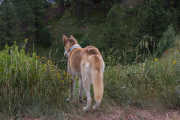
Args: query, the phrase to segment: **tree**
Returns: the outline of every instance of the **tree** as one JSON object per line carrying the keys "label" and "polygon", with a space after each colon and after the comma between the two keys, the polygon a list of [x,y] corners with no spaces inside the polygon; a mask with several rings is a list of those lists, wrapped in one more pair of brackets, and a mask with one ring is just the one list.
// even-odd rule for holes
{"label": "tree", "polygon": [[20,26],[20,22],[17,16],[17,13],[14,5],[12,1],[10,0],[6,0],[1,4],[0,9],[0,48],[2,49],[5,44],[9,44],[9,45],[13,44],[14,41],[18,41],[17,42],[22,40],[22,38],[23,40]]}
{"label": "tree", "polygon": [[[17,41],[17,43],[21,43],[26,38],[30,39],[29,40],[28,42],[31,46],[32,44],[37,45],[50,45],[50,37],[49,31],[47,27],[46,20],[46,16],[45,18],[47,7],[47,1],[43,0],[33,0],[29,1],[25,0],[6,0],[1,4],[0,9],[0,31],[1,37],[0,35],[1,44],[3,47],[5,43],[11,44],[14,42],[12,41]],[[45,37],[43,36],[48,35]]]}

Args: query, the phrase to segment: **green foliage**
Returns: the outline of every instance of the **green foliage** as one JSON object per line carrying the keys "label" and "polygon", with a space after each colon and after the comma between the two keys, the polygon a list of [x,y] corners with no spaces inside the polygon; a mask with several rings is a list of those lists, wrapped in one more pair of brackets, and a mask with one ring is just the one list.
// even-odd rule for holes
{"label": "green foliage", "polygon": [[169,10],[170,9],[165,9],[163,2],[160,0],[150,0],[146,2],[145,3],[139,10],[141,10],[140,11],[138,15],[140,17],[139,19],[141,23],[141,28],[140,32],[146,35],[147,33],[149,36],[153,36],[157,38],[161,37],[162,33],[166,30],[168,26],[173,20],[173,18],[174,18]]}
{"label": "green foliage", "polygon": [[[59,8],[56,10],[64,11],[64,2],[70,4],[69,9],[66,9],[64,16],[61,17],[60,20],[54,19],[49,22],[48,16],[51,12],[51,8],[45,0],[30,0],[32,1],[20,0],[7,1],[0,6],[1,11],[0,14],[2,17],[0,18],[1,34],[1,46],[3,46],[7,43],[12,43],[16,40],[18,45],[25,37],[29,39],[30,46],[33,44],[38,47],[40,46],[46,48],[52,45],[55,45],[63,33],[74,34],[83,46],[91,44],[95,45],[103,51],[105,56],[113,54],[113,56],[117,56],[117,62],[130,63],[135,62],[137,54],[141,58],[139,59],[145,60],[143,59],[151,54],[157,53],[158,46],[161,42],[163,33],[167,30],[168,25],[173,24],[174,26],[175,17],[172,15],[175,15],[173,10],[164,8],[164,2],[160,0],[150,0],[133,7],[129,8],[125,5],[123,1],[115,0],[90,1],[86,0],[68,1],[61,0],[57,0],[57,4],[53,5]],[[143,44],[147,42],[146,47],[138,47]],[[9,15],[5,13],[11,11]],[[52,31],[53,27],[55,27],[55,31]],[[113,52],[109,52],[111,48]],[[11,27],[7,26],[8,23]]]}
{"label": "green foliage", "polygon": [[49,47],[51,45],[51,41],[52,39],[49,33],[48,26],[47,27],[47,22],[48,18],[46,18],[47,10],[46,12],[48,5],[47,7],[47,2],[44,0],[32,0],[27,2],[30,8],[31,8],[31,12],[33,13],[34,17],[34,24],[35,30],[33,34],[34,38],[36,41],[34,43],[39,46]]}
{"label": "green foliage", "polygon": [[5,0],[0,7],[0,24],[1,28],[0,31],[1,37],[0,35],[1,42],[0,46],[3,48],[5,44],[7,44],[12,45],[15,40],[17,44],[21,44],[22,43],[24,38],[28,38],[29,40],[29,44],[41,45],[46,47],[47,45],[48,47],[51,45],[51,41],[52,39],[49,33],[49,31],[47,25],[48,18],[46,18],[47,2],[44,0],[34,0],[28,1],[24,0],[18,1],[20,0]]}
{"label": "green foliage", "polygon": [[15,45],[11,46],[13,47],[6,47],[6,49],[0,52],[0,102],[0,106],[4,105],[3,106],[1,110],[9,110],[10,112],[14,112],[14,111],[18,106],[29,105],[33,103],[35,101],[37,101],[43,104],[44,103],[60,105],[60,106],[63,105],[65,97],[66,97],[68,89],[69,81],[70,76],[65,72],[57,68],[52,61],[45,58],[41,58],[34,53],[33,52],[32,57],[26,55],[24,49],[20,49]]}
{"label": "green foliage", "polygon": [[[161,39],[163,35],[163,33],[167,30],[169,25],[171,24],[174,25],[175,23],[175,18],[174,13],[172,10],[164,8],[164,1],[158,0],[149,0],[151,1],[146,1],[144,5],[140,6],[137,16],[140,24],[139,25],[139,31],[138,36],[139,36],[136,42],[135,41],[135,45],[139,46],[139,44],[144,45],[146,45],[140,48],[139,48],[138,52],[141,54],[146,55],[147,53],[152,55],[156,54],[156,50],[157,52],[159,48],[158,45],[161,44],[164,40],[165,39]],[[158,54],[160,55],[163,51],[160,51],[162,52]]]}
{"label": "green foliage", "polygon": [[19,20],[17,16],[16,9],[12,1],[10,0],[6,0],[1,4],[0,9],[0,49],[2,49],[5,44],[8,44],[12,45],[13,43],[14,42],[10,39],[14,38],[15,41],[21,42],[23,42],[18,40],[22,40],[22,32],[21,34],[20,24],[18,20]]}
{"label": "green foliage", "polygon": [[[114,5],[109,12],[106,21],[106,27],[104,31],[104,35],[101,40],[101,43],[103,43],[104,41],[105,45],[103,46],[108,46],[105,48],[109,48],[113,49],[113,52],[109,54],[113,54],[115,56],[119,56],[119,62],[125,62],[123,61],[131,62],[130,57],[129,55],[129,60],[126,59],[126,53],[131,52],[132,52],[133,46],[133,42],[137,39],[138,29],[138,19],[135,17],[137,10],[136,8],[123,8],[122,6],[118,5]],[[105,49],[107,50],[104,52],[108,53],[109,49]],[[132,57],[133,59],[133,56]]]}
{"label": "green foliage", "polygon": [[168,106],[169,107],[175,107],[180,106],[180,100],[179,95],[175,94],[176,88],[178,86],[176,76],[175,70],[176,64],[175,62],[176,60],[175,56],[172,57],[172,56],[167,59],[161,60],[160,61],[156,58],[153,60],[148,60],[143,63],[139,64],[129,65],[124,66],[120,65],[113,66],[115,67],[109,66],[107,67],[105,73],[105,93],[112,98],[117,102],[121,104],[129,104],[138,105],[142,106],[151,104],[156,101],[156,102],[163,103],[163,104]]}
{"label": "green foliage", "polygon": [[[73,1],[75,0],[69,0],[71,4],[71,10],[72,16],[73,16],[77,18],[79,22],[82,22],[88,20],[86,21],[90,21],[91,18],[95,16],[94,14],[98,15],[98,17],[105,16],[106,16],[106,15],[111,7],[112,7],[113,3],[113,0],[103,0],[99,1],[95,0],[79,0]],[[98,14],[99,13],[101,14]]]}
{"label": "green foliage", "polygon": [[13,2],[12,2],[15,8],[15,11],[14,11],[16,14],[18,18],[18,20],[21,26],[21,32],[22,32],[24,37],[30,37],[35,31],[36,30],[35,25],[35,17],[36,17],[33,12],[33,11],[28,2],[29,1],[23,0],[19,1],[17,0],[13,0]]}
{"label": "green foliage", "polygon": [[[135,39],[136,41],[136,36],[138,29],[137,19],[133,16],[136,15],[136,8],[124,8],[119,5],[115,5],[109,12],[106,19],[105,18],[105,22],[91,24],[86,26],[88,26],[85,30],[84,34],[81,38],[80,36],[80,41],[82,41],[82,43],[86,43],[85,45],[91,44],[97,47],[104,53],[106,63],[108,60],[108,56],[117,56],[117,58],[115,58],[118,62],[122,62],[126,63],[130,61],[132,62],[132,59],[127,60],[127,55],[126,57],[125,53],[130,54],[128,53],[132,53],[133,48],[132,44]],[[131,55],[129,55],[133,58],[135,56]],[[128,51],[127,49],[128,47]]]}
{"label": "green foliage", "polygon": [[136,15],[136,9],[126,8],[124,8],[119,5],[117,5],[112,8],[108,14],[107,19],[107,30],[104,37],[105,41],[111,48],[113,47],[119,50],[122,50],[129,47],[130,43],[135,39],[135,35],[136,35],[138,30],[137,27],[137,21],[134,15]]}
{"label": "green foliage", "polygon": [[39,36],[37,42],[37,43],[39,46],[43,46],[45,48],[46,47],[50,47],[52,43],[52,37],[49,31],[48,27],[44,27],[46,26],[42,27],[40,30],[39,28],[38,35]]}
{"label": "green foliage", "polygon": [[176,19],[178,27],[180,28],[180,1],[177,1],[177,3],[175,3],[176,6],[175,10],[176,8],[176,18],[178,19]]}
{"label": "green foliage", "polygon": [[[146,58],[153,55],[157,55],[157,51],[160,56],[168,47],[170,41],[173,45],[173,40],[167,39],[167,35],[165,39],[164,31],[168,31],[165,34],[173,34],[168,36],[174,37],[171,39],[174,39],[175,31],[173,27],[175,18],[173,12],[164,8],[163,2],[159,1],[150,0],[150,1],[136,7],[128,8],[124,7],[120,4],[114,4],[112,8],[108,12],[105,22],[98,24],[88,25],[88,29],[83,37],[81,37],[81,40],[85,40],[89,43],[98,47],[103,52],[105,57],[105,61],[108,62],[108,56],[116,56],[112,58],[114,58],[116,62],[120,62],[126,64],[132,63],[136,61],[142,61]],[[168,26],[172,23],[172,27],[170,32]],[[166,43],[163,41],[168,41],[166,45],[161,43]]]}
{"label": "green foliage", "polygon": [[168,26],[168,29],[165,31],[160,39],[159,44],[158,42],[156,54],[158,57],[158,55],[162,55],[163,52],[169,48],[173,47],[175,42],[176,36],[175,30],[174,29],[172,25]]}
{"label": "green foliage", "polygon": [[[120,104],[134,104],[143,105],[157,101],[173,107],[180,106],[178,94],[174,93],[178,87],[174,70],[175,66],[174,62],[175,58],[169,58],[163,61],[157,59],[144,61],[150,56],[160,56],[169,48],[173,46],[176,32],[176,28],[175,24],[179,19],[179,5],[176,9],[176,14],[174,14],[174,9],[164,8],[164,1],[158,0],[149,0],[136,6],[129,7],[125,6],[121,0],[103,0],[99,1],[95,0],[57,0],[57,4],[48,7],[46,0],[5,0],[0,7],[0,49],[4,48],[4,44],[12,45],[15,40],[17,45],[21,44],[21,49],[14,45],[5,49],[0,52],[0,111],[6,108],[11,112],[15,112],[22,105],[29,105],[35,102],[43,105],[47,104],[62,105],[67,94],[69,82],[69,75],[61,69],[65,69],[67,61],[63,55],[64,49],[61,38],[62,34],[67,33],[68,35],[73,34],[77,39],[80,45],[84,47],[90,44],[95,46],[100,49],[106,63],[105,78],[105,95],[109,96]],[[22,39],[28,38],[29,47],[36,45],[38,54],[27,55],[22,47]],[[60,19],[52,17],[51,22],[48,15],[57,16],[53,14],[63,15]],[[58,8],[61,12],[55,13],[48,8]],[[64,9],[64,1],[67,6],[65,13],[60,9]],[[40,57],[38,55],[48,57]],[[72,5],[68,6],[69,2]],[[139,63],[143,61],[145,63]],[[132,64],[137,62],[138,64]]]}
{"label": "green foliage", "polygon": [[[169,40],[163,33],[167,31],[166,34],[172,34],[171,37],[175,38],[175,33],[174,29],[172,25],[172,28],[167,27],[171,24],[169,23],[174,24],[175,17],[173,17],[174,13],[168,9],[165,9],[162,1],[150,0],[139,6],[131,8],[126,8],[116,4],[111,9],[108,14],[103,34],[101,38],[98,39],[102,42],[100,42],[102,46],[108,46],[104,48],[112,48],[114,49],[112,54],[116,56],[121,56],[121,58],[120,62],[127,61],[127,63],[131,63],[138,58],[135,57],[139,56],[138,60],[139,59],[143,60],[147,57],[151,55],[156,55],[156,52],[159,51],[157,55],[161,55],[168,47],[169,42],[173,44],[173,40]],[[166,43],[163,41],[168,41],[166,45],[161,43]],[[168,29],[172,29],[172,32],[169,31]]]}

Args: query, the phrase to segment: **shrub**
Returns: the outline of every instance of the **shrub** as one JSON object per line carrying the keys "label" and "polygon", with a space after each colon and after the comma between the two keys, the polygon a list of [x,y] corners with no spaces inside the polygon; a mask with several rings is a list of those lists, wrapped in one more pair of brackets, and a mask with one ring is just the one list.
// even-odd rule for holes
{"label": "shrub", "polygon": [[140,7],[138,14],[139,20],[140,23],[141,21],[141,33],[147,34],[151,36],[157,37],[157,38],[161,37],[162,34],[167,28],[170,23],[173,22],[173,18],[174,18],[169,10],[164,7],[164,2],[160,0],[148,0],[150,1],[146,1],[144,5]]}
{"label": "shrub", "polygon": [[163,52],[169,48],[173,47],[175,42],[176,37],[176,33],[172,25],[169,25],[167,30],[165,31],[160,39],[160,40],[157,46],[156,56],[158,56],[162,55]]}
{"label": "shrub", "polygon": [[67,94],[68,89],[69,77],[66,72],[63,71],[57,68],[51,60],[46,60],[45,58],[41,58],[34,53],[33,53],[31,58],[29,55],[26,55],[24,49],[20,49],[15,45],[11,47],[6,46],[6,49],[0,52],[0,105],[2,110],[7,108],[10,112],[13,112],[20,105],[31,104],[35,101],[39,101],[41,103],[46,103],[50,104],[63,105],[64,99],[64,98]]}
{"label": "shrub", "polygon": [[174,56],[164,60],[160,60],[160,61],[156,58],[153,60],[148,60],[143,63],[123,66],[121,65],[113,66],[115,67],[109,66],[107,67],[105,73],[105,93],[112,98],[118,103],[123,104],[143,105],[147,105],[151,104],[156,101],[160,103],[163,103],[169,107],[175,107],[180,106],[180,99],[178,95],[176,93],[176,89],[178,86],[176,77],[175,70],[176,63],[174,62],[176,59]]}
{"label": "shrub", "polygon": [[[108,14],[105,22],[100,24],[90,26],[89,29],[84,37],[90,44],[97,46],[100,50],[101,51],[103,51],[105,58],[105,62],[107,57],[112,55],[118,62],[122,62],[127,61],[125,60],[132,62],[132,58],[134,57],[133,55],[131,59],[129,55],[129,60],[125,59],[125,54],[123,53],[127,52],[132,51],[132,44],[135,39],[136,41],[136,35],[138,31],[138,26],[136,16],[135,18],[137,9],[135,8],[124,8],[117,4],[112,7]],[[115,57],[116,55],[117,57],[116,59]]]}
{"label": "shrub", "polygon": [[179,29],[180,27],[180,1],[177,1],[174,3],[176,8],[175,7],[176,10],[177,15],[176,13],[176,15],[177,19],[176,19],[178,27]]}
{"label": "shrub", "polygon": [[146,45],[147,47],[145,47],[142,49],[140,49],[140,50],[142,54],[145,50],[146,52],[148,47],[148,50],[150,54],[156,54],[157,46],[162,43],[162,39],[163,33],[167,30],[169,25],[171,24],[174,25],[175,23],[175,19],[174,12],[169,10],[164,7],[164,1],[158,0],[148,0],[150,1],[146,1],[145,4],[139,7],[137,16],[140,24],[139,25],[139,32],[138,36],[139,36],[136,42],[137,42],[137,44],[141,43],[145,40],[147,44]]}
{"label": "shrub", "polygon": [[[15,6],[13,5],[12,1],[8,0],[5,0],[0,6],[0,35],[1,33],[0,38],[0,49],[4,48],[4,45],[7,44],[12,45],[14,41],[22,42],[23,41],[19,41],[23,38],[22,36],[22,32],[20,28],[19,20],[18,18],[15,10]],[[14,38],[14,40],[13,42],[11,38]]]}
{"label": "shrub", "polygon": [[52,42],[53,40],[48,28],[49,27],[43,27],[38,29],[40,30],[37,32],[39,37],[37,41],[37,44],[40,46],[44,46],[42,47],[47,48],[51,46],[52,44]]}
{"label": "shrub", "polygon": [[[124,7],[119,4],[115,4],[109,11],[105,23],[99,24],[94,26],[88,29],[92,29],[93,30],[88,30],[85,36],[90,42],[90,44],[93,44],[99,48],[104,52],[105,56],[113,55],[114,56],[118,56],[117,58],[113,57],[113,58],[117,59],[117,62],[125,63],[125,64],[129,63],[133,63],[137,58],[143,61],[150,55],[156,55],[156,50],[160,56],[167,48],[167,44],[165,45],[162,44],[165,38],[166,40],[168,35],[164,36],[165,33],[172,37],[175,31],[172,27],[168,29],[168,25],[173,26],[174,20],[173,12],[164,8],[164,5],[162,1],[150,0],[141,5],[134,7],[130,8]],[[171,28],[172,33],[166,33],[171,31],[167,30]],[[113,52],[108,52],[113,48]],[[157,47],[161,44],[161,48]],[[169,42],[172,41],[168,39]]]}

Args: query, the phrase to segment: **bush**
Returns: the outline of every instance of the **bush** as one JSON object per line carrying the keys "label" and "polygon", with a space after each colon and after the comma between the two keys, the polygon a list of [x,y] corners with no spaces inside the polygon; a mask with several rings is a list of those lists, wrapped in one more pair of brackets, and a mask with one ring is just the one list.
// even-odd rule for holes
{"label": "bush", "polygon": [[[150,0],[150,1],[138,6],[130,8],[124,7],[120,4],[115,4],[110,10],[107,15],[105,23],[100,24],[88,29],[93,29],[86,32],[85,38],[90,41],[90,44],[97,46],[100,50],[104,52],[105,56],[113,55],[111,56],[117,56],[117,58],[114,57],[118,63],[119,62],[126,64],[132,63],[138,59],[142,61],[151,55],[156,55],[156,50],[160,56],[167,48],[167,46],[162,44],[165,38],[163,37],[167,30],[166,34],[170,34],[167,36],[173,36],[174,33],[175,35],[175,31],[172,27],[168,28],[169,25],[173,27],[175,18],[173,12],[169,10],[165,9],[163,2],[159,0],[158,1],[154,0]],[[160,44],[163,49],[158,47]],[[112,49],[113,52],[108,52]],[[167,29],[171,29],[171,32]],[[168,40],[172,42],[174,41]]]}
{"label": "bush", "polygon": [[138,26],[136,16],[136,8],[125,8],[121,7],[118,3],[118,5],[114,5],[111,9],[108,14],[105,22],[104,23],[92,25],[88,27],[88,30],[84,36],[83,39],[89,42],[89,44],[94,45],[100,49],[100,51],[103,51],[105,57],[105,61],[109,59],[108,56],[117,56],[116,58],[114,57],[118,62],[122,62],[127,61],[124,63],[131,62],[132,62],[132,58],[135,56],[133,56],[127,60],[125,54],[123,53],[127,52],[131,52],[133,48],[132,45],[133,41],[136,40],[136,35],[138,31]]}
{"label": "bush", "polygon": [[21,44],[22,43],[24,38],[28,38],[30,39],[29,44],[42,45],[46,47],[51,45],[52,37],[50,36],[47,24],[47,19],[49,18],[46,18],[48,7],[47,1],[43,0],[34,0],[28,1],[24,0],[18,1],[20,0],[4,0],[0,6],[0,35],[1,33],[0,40],[0,49],[4,48],[5,44],[12,45],[15,40],[17,44]]}
{"label": "bush", "polygon": [[[19,20],[16,13],[15,8],[15,7],[12,2],[13,1],[7,0],[5,0],[0,6],[0,49],[4,48],[4,45],[7,44],[12,45],[14,41],[23,42],[21,41],[23,37],[22,36],[22,32],[20,28],[20,25]],[[13,42],[11,38],[14,38],[14,40]]]}
{"label": "bush", "polygon": [[162,43],[162,39],[163,33],[167,30],[169,25],[171,24],[173,25],[175,24],[175,20],[174,11],[169,10],[171,9],[166,9],[164,6],[164,1],[158,0],[148,0],[150,1],[146,1],[145,4],[139,7],[137,16],[140,24],[139,25],[139,32],[138,36],[139,36],[136,42],[137,42],[137,44],[141,43],[145,41],[147,43],[146,46],[148,46],[138,50],[141,51],[140,54],[147,54],[142,52],[146,51],[149,51],[150,54],[156,54],[156,52],[158,49],[158,44],[160,44]]}
{"label": "bush", "polygon": [[112,67],[113,66],[108,66],[105,71],[105,94],[109,96],[114,99],[117,103],[123,104],[140,105],[140,106],[147,105],[151,104],[152,105],[154,101],[161,103],[169,107],[175,107],[180,106],[180,99],[178,95],[176,93],[176,89],[178,86],[175,71],[176,61],[175,63],[176,59],[175,57],[171,57],[169,58],[164,60],[160,60],[160,61],[156,58],[153,60],[148,60],[143,63],[140,64],[128,65],[125,66],[119,65]]}
{"label": "bush", "polygon": [[153,36],[157,38],[160,38],[163,32],[167,29],[168,25],[174,21],[173,19],[175,18],[169,9],[166,9],[164,6],[164,2],[160,0],[148,0],[150,1],[146,1],[144,5],[140,7],[138,14],[139,20],[140,23],[141,21],[141,33],[147,34],[151,36]]}
{"label": "bush", "polygon": [[177,19],[176,19],[178,27],[179,29],[180,27],[180,1],[176,1],[176,3],[174,3],[176,7],[175,10],[176,8],[176,12],[177,14],[176,15]]}
{"label": "bush", "polygon": [[157,46],[156,56],[158,56],[162,55],[163,52],[169,48],[173,47],[175,42],[176,37],[176,33],[172,25],[169,25],[167,30],[165,31],[160,39],[160,40]]}
{"label": "bush", "polygon": [[109,45],[110,49],[111,48],[113,47],[121,51],[127,48],[131,45],[132,45],[131,42],[136,39],[135,37],[137,33],[138,29],[137,22],[138,22],[136,17],[135,17],[137,13],[136,14],[137,10],[136,8],[124,8],[119,5],[116,5],[112,7],[108,14],[106,22],[106,29],[104,38],[107,38],[103,40]]}
{"label": "bush", "polygon": [[51,46],[52,44],[52,42],[53,40],[48,28],[49,27],[41,27],[43,28],[39,29],[38,33],[37,31],[39,37],[37,41],[38,46],[44,46],[42,47],[47,48]]}
{"label": "bush", "polygon": [[1,110],[6,109],[6,108],[11,112],[13,112],[20,105],[31,105],[33,102],[38,101],[41,103],[60,105],[60,106],[63,105],[64,99],[67,94],[69,81],[69,77],[66,72],[63,71],[57,68],[51,60],[46,60],[46,58],[41,58],[34,53],[33,52],[32,57],[26,55],[24,49],[20,49],[15,45],[11,46],[13,47],[6,47],[6,49],[0,52],[0,105]]}

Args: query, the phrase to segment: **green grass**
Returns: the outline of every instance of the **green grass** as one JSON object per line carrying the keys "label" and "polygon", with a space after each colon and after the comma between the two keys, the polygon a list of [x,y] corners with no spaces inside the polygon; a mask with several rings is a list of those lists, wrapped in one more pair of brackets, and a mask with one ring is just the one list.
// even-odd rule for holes
{"label": "green grass", "polygon": [[39,103],[43,106],[50,105],[56,105],[57,107],[61,107],[64,105],[65,97],[67,97],[68,88],[70,80],[69,81],[70,76],[64,71],[59,69],[52,61],[46,58],[37,56],[34,52],[32,55],[27,55],[24,50],[19,48],[15,45],[14,44],[11,48],[7,46],[5,50],[1,51],[0,52],[0,107],[0,113],[1,111],[6,113],[8,111],[9,113],[16,114],[17,110],[18,110],[24,107],[22,106],[27,106]]}
{"label": "green grass", "polygon": [[105,94],[109,96],[117,102],[117,103],[127,105],[136,105],[141,106],[152,105],[154,102],[162,104],[165,106],[170,107],[175,107],[180,106],[180,95],[176,93],[176,89],[179,85],[176,75],[176,69],[177,56],[179,56],[179,51],[175,48],[173,54],[172,55],[166,58],[162,59],[154,58],[146,60],[144,63],[140,63],[131,65],[127,65],[123,66],[124,65],[109,66],[106,68],[105,75]]}
{"label": "green grass", "polygon": [[[68,106],[73,109],[72,104],[68,104],[64,101],[68,95],[70,80],[70,76],[63,70],[59,69],[55,63],[48,58],[37,56],[36,53],[29,54],[25,52],[24,48],[20,48],[15,45],[10,47],[6,46],[4,50],[0,51],[0,113],[9,113],[13,115],[16,115],[20,113],[25,113],[34,115],[34,117],[40,116],[44,114],[50,114],[54,109],[56,114],[59,110]],[[149,58],[142,63],[136,63],[129,65],[123,65],[119,64],[113,65],[116,63],[112,55],[107,58],[112,62],[105,63],[107,64],[104,75],[105,89],[105,97],[103,100],[104,105],[110,101],[114,101],[118,104],[125,105],[147,106],[151,105],[155,103],[161,104],[168,107],[174,108],[180,106],[180,96],[178,91],[179,87],[179,83],[177,77],[176,70],[178,62],[179,52],[180,52],[178,40],[180,36],[177,36],[177,43],[175,47],[168,50],[164,54],[161,58]],[[71,111],[70,109],[66,109],[66,111]]]}

